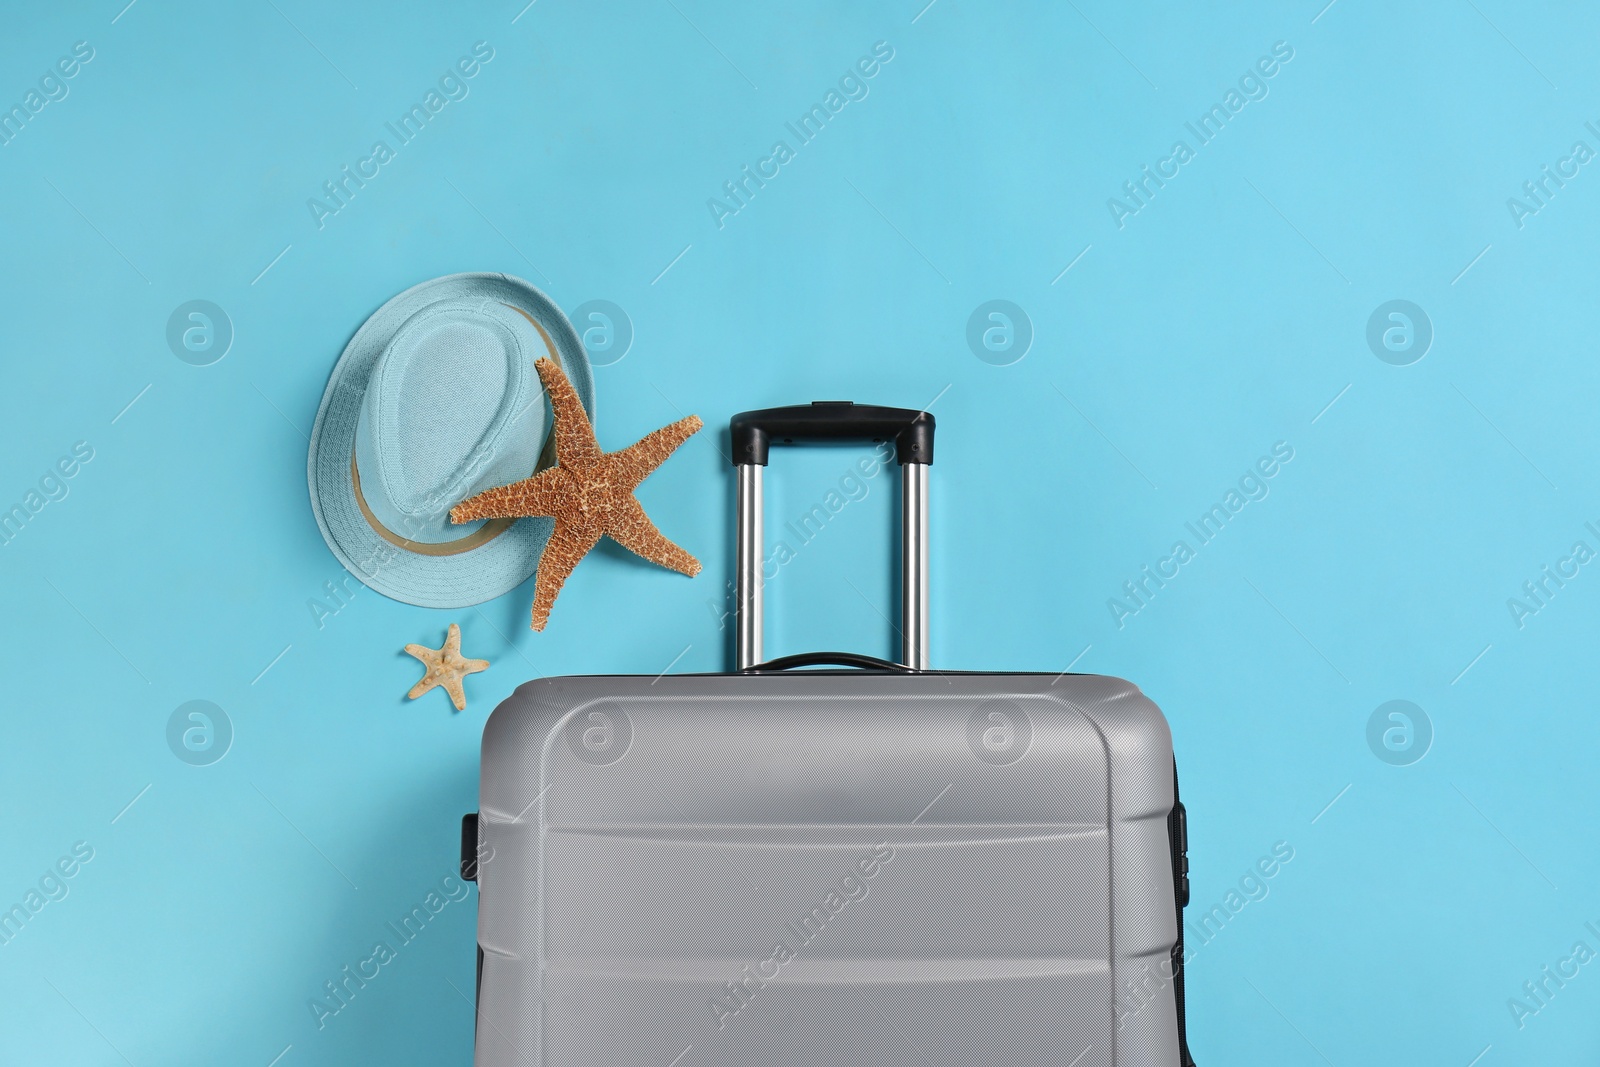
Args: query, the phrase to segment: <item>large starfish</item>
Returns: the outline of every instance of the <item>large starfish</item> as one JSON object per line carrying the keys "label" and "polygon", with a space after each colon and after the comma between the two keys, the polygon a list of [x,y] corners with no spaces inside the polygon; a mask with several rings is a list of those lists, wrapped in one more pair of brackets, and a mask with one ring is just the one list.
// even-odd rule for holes
{"label": "large starfish", "polygon": [[485,491],[453,507],[449,515],[454,524],[481,519],[547,516],[555,519],[555,529],[545,547],[537,569],[530,626],[542,632],[559,591],[576,565],[603,536],[608,536],[641,557],[692,577],[702,569],[697,559],[665,537],[649,519],[633,490],[704,423],[693,415],[654,432],[619,452],[605,453],[599,448],[592,425],[565,375],[554,362],[543,357],[535,365],[553,406],[556,465],[519,482]]}

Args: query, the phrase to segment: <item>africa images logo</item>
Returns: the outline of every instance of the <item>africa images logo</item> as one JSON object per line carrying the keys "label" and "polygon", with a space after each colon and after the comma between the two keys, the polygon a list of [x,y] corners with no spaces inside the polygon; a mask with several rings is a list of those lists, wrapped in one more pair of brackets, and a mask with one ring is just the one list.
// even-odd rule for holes
{"label": "africa images logo", "polygon": [[470,56],[462,56],[437,78],[437,88],[428,88],[420,101],[413,104],[394,121],[384,123],[395,143],[391,146],[388,139],[379,139],[373,143],[367,155],[357,160],[353,170],[350,164],[343,165],[335,178],[324,182],[321,196],[309,197],[306,204],[317,230],[324,230],[327,219],[340,213],[368,183],[381,173],[381,168],[398,157],[398,152],[418,137],[432,120],[451,103],[465,100],[470,93],[470,82],[495,56],[495,50],[485,40],[473,44]]}
{"label": "africa images logo", "polygon": [[1144,564],[1137,575],[1123,583],[1122,595],[1107,598],[1106,605],[1118,630],[1123,629],[1127,620],[1143,611],[1160,591],[1181,574],[1181,569],[1197,557],[1199,549],[1211,543],[1249,503],[1265,500],[1271,493],[1270,481],[1295,457],[1294,448],[1285,440],[1273,444],[1270,455],[1260,456],[1216,502],[1194,520],[1185,523],[1185,531],[1193,537],[1194,545],[1186,537],[1176,540],[1167,554],[1152,564]]}
{"label": "africa images logo", "polygon": [[797,959],[801,951],[812,942],[850,905],[866,898],[870,891],[869,883],[895,855],[895,848],[887,842],[880,842],[859,856],[835,886],[827,891],[822,900],[798,919],[784,924],[782,936],[777,938],[771,951],[759,962],[744,967],[739,974],[722,985],[719,994],[710,999],[709,1005],[719,1031],[724,1029],[730,1020],[755,1000],[762,989],[779,977],[782,968]]}
{"label": "africa images logo", "polygon": [[[1557,158],[1553,170],[1550,164],[1541,164],[1539,175],[1523,182],[1521,193],[1508,198],[1506,204],[1509,215],[1518,230],[1525,228],[1527,219],[1539,214],[1569,182],[1579,176],[1582,167],[1595,158],[1597,153],[1585,140],[1576,139],[1566,155]],[[1593,120],[1584,123],[1586,131],[1600,142],[1600,129]]]}
{"label": "africa images logo", "polygon": [[1021,705],[1013,700],[998,698],[983,702],[974,710],[968,721],[967,738],[970,750],[981,760],[994,766],[1008,766],[1021,760],[1030,749],[1033,733],[1031,720]]}
{"label": "africa images logo", "polygon": [[607,766],[620,760],[630,748],[633,735],[632,722],[626,711],[614,702],[604,701],[589,706],[569,720],[565,730],[566,738],[571,751],[579,760],[594,766]]}
{"label": "africa images logo", "polygon": [[69,81],[78,75],[83,67],[95,58],[95,48],[85,40],[74,42],[70,55],[63,55],[38,78],[36,87],[27,89],[19,102],[8,107],[0,102],[0,147],[8,146],[50,104],[65,100],[70,92]]}
{"label": "africa images logo", "polygon": [[750,164],[743,165],[737,177],[723,183],[722,197],[714,196],[707,199],[706,206],[718,230],[724,229],[727,219],[740,213],[768,182],[777,178],[783,167],[797,158],[799,151],[821,134],[831,120],[843,112],[849,103],[865,100],[871,91],[868,82],[895,58],[895,49],[886,41],[880,40],[873,45],[871,54],[862,56],[826,91],[820,102],[814,103],[794,120],[784,123],[785,130],[794,139],[781,138],[772,144],[767,155],[756,161],[753,170]]}
{"label": "africa images logo", "polygon": [[1198,151],[1220,135],[1232,119],[1243,111],[1248,103],[1266,100],[1270,90],[1268,83],[1296,56],[1293,47],[1281,39],[1273,44],[1270,55],[1263,55],[1237,79],[1237,88],[1229,88],[1220,100],[1184,126],[1195,142],[1193,146],[1185,139],[1175,140],[1166,156],[1157,160],[1153,168],[1148,164],[1142,165],[1138,176],[1122,184],[1122,199],[1113,196],[1105,202],[1111,219],[1119,231],[1125,228],[1127,219],[1136,215],[1150,203],[1167,182],[1178,177],[1182,168],[1197,157]]}

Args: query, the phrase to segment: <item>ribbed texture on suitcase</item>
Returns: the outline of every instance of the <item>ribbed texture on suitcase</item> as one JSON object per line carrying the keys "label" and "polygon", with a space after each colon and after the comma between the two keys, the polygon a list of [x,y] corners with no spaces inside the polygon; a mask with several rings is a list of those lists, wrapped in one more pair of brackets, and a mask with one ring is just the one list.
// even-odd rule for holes
{"label": "ribbed texture on suitcase", "polygon": [[800,673],[787,675],[552,678],[526,684],[496,710],[484,734],[481,804],[479,1067],[802,1067],[856,1063],[887,1067],[1176,1065],[1180,1056],[1169,959],[1177,935],[1167,818],[1174,805],[1170,732],[1159,711],[1130,684],[1110,678],[1068,675]]}

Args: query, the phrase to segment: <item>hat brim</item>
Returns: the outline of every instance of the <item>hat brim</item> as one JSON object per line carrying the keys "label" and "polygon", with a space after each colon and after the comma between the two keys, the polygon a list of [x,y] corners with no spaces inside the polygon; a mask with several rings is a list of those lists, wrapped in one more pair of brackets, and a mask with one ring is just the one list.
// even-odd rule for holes
{"label": "hat brim", "polygon": [[384,539],[362,513],[357,499],[352,460],[363,397],[377,362],[394,332],[417,310],[436,301],[455,298],[495,299],[519,309],[538,322],[556,348],[560,364],[592,421],[594,414],[594,378],[585,349],[570,321],[550,299],[528,282],[505,274],[463,273],[426,281],[392,298],[367,319],[347,345],[332,372],[312,429],[308,461],[308,479],[312,509],[324,538],[340,563],[369,587],[393,599],[420,607],[457,608],[483,603],[516,588],[534,573],[553,526],[552,518],[522,518],[483,545],[452,555],[431,555],[407,550]]}

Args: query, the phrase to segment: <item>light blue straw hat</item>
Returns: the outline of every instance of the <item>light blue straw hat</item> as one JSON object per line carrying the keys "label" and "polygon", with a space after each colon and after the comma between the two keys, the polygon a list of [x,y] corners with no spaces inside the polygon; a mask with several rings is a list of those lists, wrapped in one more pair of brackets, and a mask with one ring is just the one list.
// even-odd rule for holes
{"label": "light blue straw hat", "polygon": [[546,445],[552,415],[533,362],[546,355],[563,368],[591,419],[594,411],[593,376],[581,341],[562,311],[532,284],[504,274],[463,273],[426,281],[389,300],[362,325],[343,352],[330,377],[312,432],[308,468],[311,504],[322,534],[340,562],[369,587],[397,600],[424,607],[457,608],[478,604],[510,591],[533,574],[554,523],[546,517],[450,524],[449,508],[484,490],[520,480],[554,461]]}

